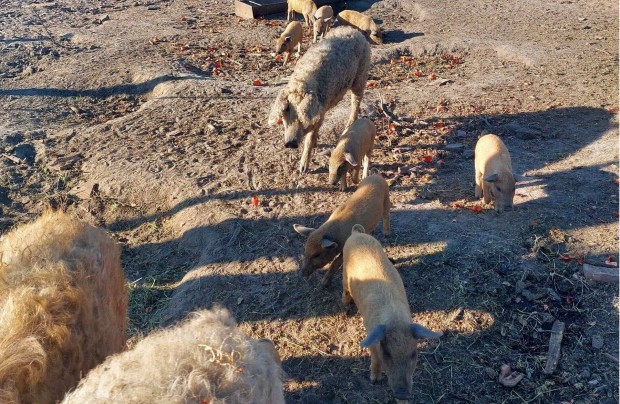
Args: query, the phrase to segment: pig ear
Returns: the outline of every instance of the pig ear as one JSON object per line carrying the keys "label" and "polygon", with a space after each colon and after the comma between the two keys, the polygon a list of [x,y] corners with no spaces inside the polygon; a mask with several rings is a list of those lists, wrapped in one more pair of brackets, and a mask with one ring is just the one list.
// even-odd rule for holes
{"label": "pig ear", "polygon": [[326,249],[330,249],[336,247],[337,245],[337,243],[325,237],[324,236],[321,240],[321,244],[322,248]]}
{"label": "pig ear", "polygon": [[488,176],[483,178],[484,181],[489,182],[496,182],[498,178],[498,174],[496,173],[489,175]]}
{"label": "pig ear", "polygon": [[385,335],[386,326],[382,324],[376,326],[360,344],[362,347],[366,348],[370,346],[383,339],[384,339]]}
{"label": "pig ear", "polygon": [[435,339],[440,337],[444,334],[441,332],[435,332],[422,326],[422,325],[415,323],[410,324],[410,329],[414,338],[419,339]]}
{"label": "pig ear", "polygon": [[269,126],[273,126],[279,119],[283,117],[285,112],[289,108],[288,93],[284,88],[278,95],[272,107],[269,117],[268,122]]}
{"label": "pig ear", "polygon": [[352,228],[352,232],[365,233],[365,228],[360,224],[355,224]]}
{"label": "pig ear", "polygon": [[358,163],[354,156],[349,152],[345,152],[345,160],[350,164],[353,166],[357,166],[358,164]]}
{"label": "pig ear", "polygon": [[298,113],[298,118],[302,124],[306,128],[312,126],[318,122],[320,118],[320,106],[319,101],[315,94],[308,92],[310,93],[306,93],[299,103],[296,109]]}
{"label": "pig ear", "polygon": [[302,225],[294,224],[293,226],[296,232],[303,236],[308,237],[311,233],[315,231],[316,229],[303,226]]}
{"label": "pig ear", "polygon": [[328,17],[330,18],[324,18],[324,22],[329,23],[332,19],[332,17]]}

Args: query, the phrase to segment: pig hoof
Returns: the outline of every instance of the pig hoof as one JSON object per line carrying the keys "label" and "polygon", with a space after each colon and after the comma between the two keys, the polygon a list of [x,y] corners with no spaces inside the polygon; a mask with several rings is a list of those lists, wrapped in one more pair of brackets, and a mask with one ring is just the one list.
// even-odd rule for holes
{"label": "pig hoof", "polygon": [[320,283],[322,288],[326,288],[330,285],[331,281],[331,279],[325,278],[323,278]]}

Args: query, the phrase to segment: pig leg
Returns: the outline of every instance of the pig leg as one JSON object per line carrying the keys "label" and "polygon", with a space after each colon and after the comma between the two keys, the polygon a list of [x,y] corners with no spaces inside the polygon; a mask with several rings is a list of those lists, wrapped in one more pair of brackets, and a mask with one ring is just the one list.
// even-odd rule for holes
{"label": "pig leg", "polygon": [[483,182],[482,186],[483,198],[484,203],[487,204],[491,203],[492,199],[492,197],[490,192],[488,188],[490,186]]}
{"label": "pig leg", "polygon": [[483,194],[482,183],[482,174],[477,172],[475,176],[475,196],[476,200],[481,198]]}
{"label": "pig leg", "polygon": [[362,179],[366,178],[368,175],[369,166],[370,162],[370,157],[369,155],[365,155],[363,159],[363,166]]}
{"label": "pig leg", "polygon": [[299,168],[300,173],[304,173],[308,171],[310,163],[312,151],[316,142],[315,130],[310,132],[305,135],[304,146]]}
{"label": "pig leg", "polygon": [[341,182],[340,191],[345,191],[348,186],[347,181],[347,173],[344,173],[341,178]]}
{"label": "pig leg", "polygon": [[343,255],[341,252],[334,260],[330,265],[329,269],[328,270],[322,280],[321,285],[322,287],[326,287],[330,284],[333,277],[338,269],[342,266],[343,262]]}
{"label": "pig leg", "polygon": [[348,127],[354,123],[357,118],[359,113],[360,105],[364,92],[364,88],[366,84],[366,80],[361,79],[358,71],[358,76],[353,83],[351,87],[351,113],[348,121],[346,126]]}
{"label": "pig leg", "polygon": [[383,220],[383,232],[384,236],[389,236],[390,234],[390,207],[389,194],[386,194],[384,201]]}
{"label": "pig leg", "polygon": [[381,377],[381,362],[379,349],[378,344],[374,344],[369,348],[370,352],[371,362],[370,369],[371,373],[370,376],[370,380],[372,384],[376,383]]}
{"label": "pig leg", "polygon": [[288,61],[290,54],[290,52],[286,52],[286,56],[285,54],[283,65],[286,65]]}
{"label": "pig leg", "polygon": [[297,46],[297,50],[298,56],[297,54],[298,58],[301,54],[301,41],[300,41]]}
{"label": "pig leg", "polygon": [[353,169],[351,173],[352,175],[352,181],[354,184],[358,184],[359,182],[359,178],[360,170],[359,165]]}
{"label": "pig leg", "polygon": [[343,286],[342,301],[345,306],[350,304],[353,300],[349,290],[347,279],[347,278],[343,273]]}

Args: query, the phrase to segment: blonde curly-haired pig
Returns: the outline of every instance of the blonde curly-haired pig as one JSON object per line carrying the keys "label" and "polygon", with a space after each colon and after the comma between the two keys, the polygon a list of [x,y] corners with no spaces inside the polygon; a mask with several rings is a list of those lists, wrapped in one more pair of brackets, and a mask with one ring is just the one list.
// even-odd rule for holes
{"label": "blonde curly-haired pig", "polygon": [[493,134],[488,134],[481,137],[478,141],[475,148],[475,198],[483,197],[486,204],[493,202],[495,210],[499,213],[512,210],[515,191],[515,179],[512,170],[511,158],[508,149],[500,138]]}
{"label": "blonde curly-haired pig", "polygon": [[383,44],[383,34],[380,27],[375,23],[371,17],[356,11],[350,10],[344,10],[337,15],[337,19],[340,24],[354,27],[363,33],[375,44]]}
{"label": "blonde curly-haired pig", "polygon": [[340,102],[348,90],[351,90],[351,112],[346,126],[351,125],[357,118],[366,85],[370,63],[370,46],[361,33],[351,27],[340,27],[330,31],[322,41],[309,49],[298,61],[286,87],[280,91],[271,109],[269,120],[270,126],[281,121],[284,125],[284,139],[286,148],[297,148],[305,135],[303,151],[298,170],[303,173],[309,169],[312,151],[316,144],[325,113]]}
{"label": "blonde curly-haired pig", "polygon": [[294,21],[289,23],[285,30],[276,41],[276,54],[281,54],[286,52],[283,63],[285,66],[288,61],[289,57],[295,46],[297,46],[297,51],[300,56],[301,52],[301,44],[303,36],[303,32],[302,23]]}
{"label": "blonde curly-haired pig", "polygon": [[389,189],[387,182],[381,175],[376,174],[367,177],[360,184],[357,190],[339,207],[331,215],[318,229],[311,228],[295,224],[294,229],[300,234],[307,237],[304,249],[304,256],[301,267],[301,274],[307,276],[316,270],[331,262],[330,266],[322,281],[322,286],[327,286],[336,272],[342,264],[342,250],[346,241],[351,234],[351,229],[354,224],[360,223],[372,232],[382,217],[383,219],[383,234],[387,236],[390,232],[390,225],[389,212],[390,208]]}
{"label": "blonde curly-haired pig", "polygon": [[363,165],[362,180],[368,176],[368,171],[376,133],[376,127],[371,120],[364,118],[360,118],[345,130],[331,154],[329,162],[329,183],[334,186],[340,180],[340,190],[343,191],[347,188],[347,173],[351,173],[352,181],[355,184],[359,184],[360,164],[363,160]]}
{"label": "blonde curly-haired pig", "polygon": [[352,227],[352,234],[346,241],[343,251],[344,263],[342,300],[345,305],[354,301],[361,315],[368,334],[360,346],[369,348],[371,357],[370,378],[373,383],[380,377],[382,370],[387,376],[389,385],[398,403],[408,403],[412,393],[412,379],[417,363],[417,339],[439,338],[443,333],[433,331],[411,321],[411,313],[404,286],[401,277],[386,255],[381,244],[374,238],[366,233],[363,225],[357,224]]}
{"label": "blonde curly-haired pig", "polygon": [[331,6],[323,6],[318,9],[314,15],[314,21],[313,25],[314,31],[314,35],[313,42],[316,43],[319,35],[323,38],[329,30],[330,27],[333,21],[333,10]]}
{"label": "blonde curly-haired pig", "polygon": [[65,397],[63,404],[105,404],[109,403],[138,404],[167,404],[171,403],[200,404],[233,404],[238,403],[285,404],[282,387],[283,375],[278,354],[272,342],[266,339],[254,340],[242,333],[237,327],[234,319],[227,309],[216,307],[210,310],[202,310],[191,314],[186,321],[174,327],[151,333],[135,345],[132,349],[110,357],[86,376],[75,390]]}
{"label": "blonde curly-haired pig", "polygon": [[302,14],[307,27],[311,27],[314,20],[314,15],[317,11],[317,7],[315,3],[311,0],[287,0],[288,9],[287,10],[287,22],[292,20],[295,16],[295,12]]}

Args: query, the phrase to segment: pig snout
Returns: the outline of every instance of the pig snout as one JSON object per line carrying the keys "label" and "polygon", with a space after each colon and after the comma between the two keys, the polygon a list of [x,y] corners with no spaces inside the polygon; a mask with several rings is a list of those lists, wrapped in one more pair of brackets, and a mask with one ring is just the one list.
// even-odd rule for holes
{"label": "pig snout", "polygon": [[330,185],[336,185],[338,181],[338,178],[336,177],[331,178],[331,176],[328,181]]}
{"label": "pig snout", "polygon": [[286,142],[285,145],[286,148],[298,148],[299,144],[298,145],[298,140],[294,138]]}

